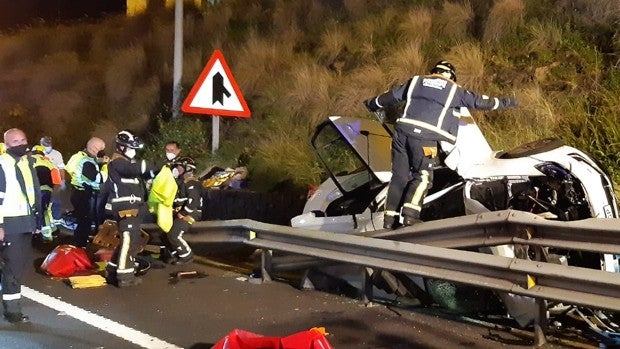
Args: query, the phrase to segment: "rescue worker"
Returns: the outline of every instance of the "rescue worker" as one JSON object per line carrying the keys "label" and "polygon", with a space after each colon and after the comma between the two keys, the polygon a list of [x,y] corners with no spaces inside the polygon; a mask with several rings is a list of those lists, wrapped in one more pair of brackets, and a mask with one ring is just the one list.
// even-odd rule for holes
{"label": "rescue worker", "polygon": [[174,159],[179,157],[181,152],[181,148],[178,142],[174,141],[168,141],[165,145],[165,155],[167,160],[170,161],[174,160]]}
{"label": "rescue worker", "polygon": [[114,252],[112,257],[106,268],[106,279],[108,283],[121,287],[133,286],[142,282],[135,275],[135,261],[141,247],[141,233],[140,226],[148,211],[146,204],[146,193],[144,179],[153,178],[161,166],[142,160],[136,159],[136,150],[144,148],[144,143],[130,131],[124,130],[115,135],[116,151],[113,155],[108,166],[108,179],[106,183],[106,189],[108,193],[108,198],[105,208],[108,215],[113,219],[117,221],[120,241]]}
{"label": "rescue worker", "polygon": [[32,148],[31,155],[35,161],[34,166],[40,184],[41,202],[42,212],[40,225],[41,227],[41,235],[44,241],[51,241],[53,238],[52,233],[55,229],[51,204],[53,192],[55,187],[61,185],[61,177],[59,171],[50,160],[45,155],[45,149],[42,145],[37,145]]}
{"label": "rescue worker", "polygon": [[89,237],[94,233],[93,224],[96,228],[103,217],[99,217],[97,200],[102,182],[102,177],[100,169],[100,164],[101,160],[105,155],[105,143],[101,138],[95,137],[91,137],[87,143],[85,149],[78,152],[71,157],[67,163],[66,170],[71,175],[71,183],[72,189],[71,200],[77,222],[77,226],[74,232],[74,242],[77,247],[86,247]]}
{"label": "rescue worker", "polygon": [[2,268],[1,286],[4,318],[12,323],[22,323],[29,322],[29,318],[22,313],[21,302],[21,288],[22,280],[25,270],[32,262],[31,238],[33,233],[38,233],[37,221],[41,211],[40,206],[40,191],[38,179],[33,166],[35,160],[27,155],[27,139],[25,133],[19,129],[13,128],[4,132],[4,142],[6,146],[6,153],[0,155],[0,252]]}
{"label": "rescue worker", "polygon": [[392,177],[388,191],[384,216],[384,229],[394,229],[403,215],[403,224],[408,226],[419,222],[422,204],[428,190],[432,186],[433,176],[433,168],[437,162],[438,141],[445,141],[455,143],[458,129],[460,107],[488,110],[504,109],[517,106],[516,98],[492,98],[469,91],[457,84],[456,70],[451,63],[441,60],[432,68],[429,75],[415,75],[403,84],[365,101],[365,106],[372,112],[406,101],[402,116],[396,122],[392,142]]}
{"label": "rescue worker", "polygon": [[194,158],[183,156],[174,160],[170,166],[178,187],[173,207],[174,211],[173,224],[170,230],[165,236],[164,240],[167,250],[165,254],[167,261],[173,264],[185,264],[193,261],[193,253],[191,248],[187,242],[183,239],[183,235],[189,231],[194,223],[202,218],[202,186],[200,180],[194,176],[196,165]]}
{"label": "rescue worker", "polygon": [[54,220],[59,220],[61,217],[61,210],[62,206],[61,199],[61,192],[66,189],[66,184],[65,163],[62,154],[57,150],[53,148],[52,138],[49,136],[42,136],[39,143],[45,150],[45,155],[52,163],[58,171],[61,177],[61,181],[60,185],[56,187],[53,193],[51,207],[52,215]]}

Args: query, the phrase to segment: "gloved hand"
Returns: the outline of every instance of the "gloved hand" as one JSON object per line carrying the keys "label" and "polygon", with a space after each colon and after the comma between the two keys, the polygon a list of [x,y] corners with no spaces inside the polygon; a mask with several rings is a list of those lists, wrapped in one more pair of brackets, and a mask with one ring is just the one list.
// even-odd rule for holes
{"label": "gloved hand", "polygon": [[503,103],[506,107],[507,108],[518,107],[518,102],[515,96],[511,96],[513,97],[503,98]]}
{"label": "gloved hand", "polygon": [[367,109],[371,112],[375,112],[381,109],[377,104],[375,98],[371,98],[369,99],[368,99],[363,102]]}

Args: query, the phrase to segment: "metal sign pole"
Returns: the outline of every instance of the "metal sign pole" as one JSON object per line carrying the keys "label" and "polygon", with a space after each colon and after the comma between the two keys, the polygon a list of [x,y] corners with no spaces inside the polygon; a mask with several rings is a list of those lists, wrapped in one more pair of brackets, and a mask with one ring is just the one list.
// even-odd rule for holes
{"label": "metal sign pole", "polygon": [[181,101],[181,86],[183,59],[183,0],[176,0],[175,7],[174,41],[173,73],[173,91],[172,114],[173,119],[178,119],[181,115],[180,111]]}
{"label": "metal sign pole", "polygon": [[212,124],[212,154],[215,154],[219,147],[219,132],[220,116],[218,115],[213,115]]}

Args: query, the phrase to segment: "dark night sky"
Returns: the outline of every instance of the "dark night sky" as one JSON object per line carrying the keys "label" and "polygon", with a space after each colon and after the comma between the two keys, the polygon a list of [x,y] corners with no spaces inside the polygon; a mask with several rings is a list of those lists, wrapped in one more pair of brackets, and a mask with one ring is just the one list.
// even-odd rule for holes
{"label": "dark night sky", "polygon": [[125,12],[126,4],[126,0],[0,0],[0,29],[4,29],[13,28],[31,23],[39,18],[49,21],[64,21],[78,19],[86,17],[93,18],[97,18],[106,13],[121,13]]}

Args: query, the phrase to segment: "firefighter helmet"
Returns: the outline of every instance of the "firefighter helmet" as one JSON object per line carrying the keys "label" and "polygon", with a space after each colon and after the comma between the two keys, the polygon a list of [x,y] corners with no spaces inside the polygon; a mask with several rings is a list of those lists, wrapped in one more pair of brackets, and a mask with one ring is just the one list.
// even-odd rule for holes
{"label": "firefighter helmet", "polygon": [[448,74],[450,79],[451,80],[455,82],[457,81],[456,73],[456,69],[454,67],[450,62],[444,60],[440,60],[442,61],[437,62],[433,68],[430,70],[431,74]]}
{"label": "firefighter helmet", "polygon": [[144,143],[136,136],[131,132],[127,130],[124,130],[119,132],[116,136],[116,140],[115,141],[117,145],[134,149],[141,149],[144,147]]}
{"label": "firefighter helmet", "polygon": [[181,157],[174,159],[172,163],[171,162],[171,167],[182,166],[185,172],[190,172],[196,169],[196,163],[194,159],[190,157],[186,156],[181,156]]}

